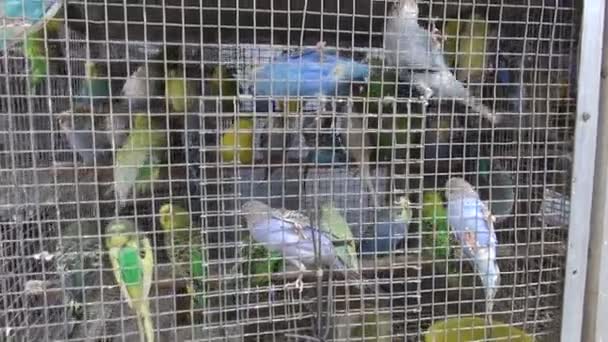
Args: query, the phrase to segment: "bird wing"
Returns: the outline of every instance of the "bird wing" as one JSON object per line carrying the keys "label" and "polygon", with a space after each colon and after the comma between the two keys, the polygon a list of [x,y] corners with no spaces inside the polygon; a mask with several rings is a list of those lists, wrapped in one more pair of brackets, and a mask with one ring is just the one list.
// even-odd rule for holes
{"label": "bird wing", "polygon": [[[122,293],[123,297],[129,299],[130,297],[127,287],[123,279],[120,266],[118,261],[119,257],[120,248],[111,248],[109,251],[109,256],[116,282],[119,286]],[[133,308],[133,304],[131,300],[126,300],[130,308]]]}
{"label": "bird wing", "polygon": [[448,219],[458,239],[461,243],[464,249],[468,249],[473,253],[480,247],[487,247],[495,238],[493,234],[493,227],[484,204],[477,196],[465,196],[455,198],[451,198],[448,202]]}
{"label": "bird wing", "polygon": [[153,261],[153,251],[149,239],[144,237],[141,242],[140,248],[143,248],[144,256],[142,262],[143,275],[142,276],[142,282],[143,296],[147,297],[150,292],[151,287],[152,283],[153,269],[154,262]]}

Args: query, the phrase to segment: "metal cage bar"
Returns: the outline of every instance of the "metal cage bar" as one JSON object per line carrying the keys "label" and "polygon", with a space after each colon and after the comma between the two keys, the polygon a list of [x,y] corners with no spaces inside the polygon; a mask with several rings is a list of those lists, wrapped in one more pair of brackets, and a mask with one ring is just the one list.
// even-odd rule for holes
{"label": "metal cage bar", "polygon": [[576,234],[569,234],[567,264],[566,262],[561,335],[562,341],[577,341],[582,338],[584,297],[587,272],[588,250],[591,228],[591,205],[593,197],[596,150],[598,126],[598,117],[604,113],[599,113],[600,93],[600,83],[602,71],[602,48],[598,46],[598,34],[604,30],[605,1],[583,1],[582,18],[580,36],[579,63],[578,88],[574,160],[574,165],[572,179],[570,229],[576,229]]}

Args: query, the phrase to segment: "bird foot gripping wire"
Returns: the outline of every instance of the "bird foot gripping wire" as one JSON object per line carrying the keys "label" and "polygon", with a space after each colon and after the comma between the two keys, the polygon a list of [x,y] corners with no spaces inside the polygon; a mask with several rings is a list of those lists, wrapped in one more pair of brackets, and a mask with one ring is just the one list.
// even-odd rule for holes
{"label": "bird foot gripping wire", "polygon": [[303,275],[301,272],[297,279],[293,282],[286,283],[284,287],[285,289],[294,288],[298,289],[299,293],[302,294],[304,287],[303,279]]}
{"label": "bird foot gripping wire", "polygon": [[431,34],[432,39],[434,44],[435,44],[440,47],[442,43],[447,39],[443,36],[441,31],[438,29],[436,24],[437,18],[432,18],[429,23]]}

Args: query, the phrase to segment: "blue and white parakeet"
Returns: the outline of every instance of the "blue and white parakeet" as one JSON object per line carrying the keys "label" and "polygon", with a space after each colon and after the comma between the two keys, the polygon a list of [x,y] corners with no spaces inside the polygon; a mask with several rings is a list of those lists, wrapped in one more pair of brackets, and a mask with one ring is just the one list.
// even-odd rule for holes
{"label": "blue and white parakeet", "polygon": [[486,308],[491,317],[494,299],[500,283],[500,271],[496,259],[497,239],[494,230],[494,218],[471,185],[462,178],[450,178],[446,184],[446,194],[448,214],[448,221],[456,238],[460,242],[463,253],[479,274],[485,289],[486,297]]}
{"label": "blue and white parakeet", "polygon": [[333,53],[326,52],[321,48],[313,48],[305,50],[298,54],[281,56],[273,61],[256,69],[254,73],[254,96],[274,96],[278,97],[299,96],[331,96],[349,93],[343,87],[354,80],[363,80],[368,74],[369,69],[367,65],[337,56]]}

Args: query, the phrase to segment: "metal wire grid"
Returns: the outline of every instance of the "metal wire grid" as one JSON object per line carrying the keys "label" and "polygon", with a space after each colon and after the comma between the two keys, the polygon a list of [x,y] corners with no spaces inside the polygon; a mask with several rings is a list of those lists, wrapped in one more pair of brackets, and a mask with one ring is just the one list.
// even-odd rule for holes
{"label": "metal wire grid", "polygon": [[[357,108],[358,100],[345,98],[320,106],[312,101],[303,109],[313,116],[337,123],[332,127],[323,127],[318,120],[299,130],[299,116],[291,114],[285,126],[271,128],[264,121],[281,113],[254,112],[256,104],[247,97],[249,67],[267,61],[291,45],[260,46],[259,41],[280,40],[275,33],[267,40],[262,39],[273,26],[252,22],[258,45],[223,44],[206,49],[186,65],[220,60],[235,69],[243,95],[236,112],[223,113],[221,100],[237,101],[232,97],[207,97],[201,103],[202,115],[188,116],[188,155],[172,160],[176,167],[188,166],[151,194],[143,197],[125,215],[133,217],[157,246],[157,280],[151,296],[159,340],[197,338],[248,340],[284,340],[293,335],[314,336],[324,329],[325,311],[328,285],[333,289],[334,318],[330,334],[336,340],[354,339],[357,333],[369,337],[374,325],[389,325],[390,339],[419,340],[429,324],[450,317],[483,312],[482,290],[470,268],[457,255],[443,261],[425,256],[421,241],[426,233],[419,231],[420,218],[414,218],[408,233],[396,253],[383,256],[373,251],[360,259],[364,278],[389,292],[389,298],[354,293],[340,280],[327,278],[321,283],[308,275],[304,295],[282,290],[279,284],[292,279],[291,273],[267,272],[255,277],[247,273],[253,264],[267,259],[248,256],[249,243],[237,208],[249,198],[269,199],[273,206],[301,210],[313,218],[320,204],[331,198],[348,220],[359,244],[374,239],[372,226],[388,222],[396,193],[408,193],[414,210],[420,209],[422,191],[441,190],[447,176],[465,175],[488,197],[507,187],[484,183],[476,161],[487,157],[491,164],[490,174],[497,168],[512,176],[515,204],[498,226],[500,263],[504,278],[495,311],[502,322],[523,328],[538,339],[550,340],[558,331],[557,320],[562,294],[566,231],[548,218],[566,213],[539,209],[551,207],[543,195],[549,187],[560,203],[567,201],[568,151],[571,147],[573,96],[553,89],[573,89],[572,70],[575,49],[574,10],[571,4],[537,4],[488,7],[505,15],[490,22],[510,27],[521,47],[514,47],[513,58],[523,60],[517,80],[528,95],[514,130],[490,129],[474,123],[449,129],[448,156],[433,155],[433,148],[443,128],[428,118],[446,117],[454,124],[462,119],[451,106],[431,107],[425,112],[420,102],[399,96],[393,107],[365,113],[369,134],[420,136],[420,144],[405,143],[392,149],[388,160],[377,155],[370,163],[382,206],[374,209],[359,177],[358,165],[351,162],[324,164],[304,161],[308,152],[326,147],[341,148],[347,156],[351,147],[329,136],[343,133],[341,106]],[[73,178],[65,180],[68,189],[62,190],[60,177],[37,177],[28,191],[42,193],[46,184],[52,189],[47,206],[33,200],[36,215],[25,213],[16,221],[13,209],[2,229],[2,290],[3,324],[17,340],[39,340],[54,331],[65,339],[70,331],[81,337],[93,332],[112,341],[137,333],[133,315],[119,295],[106,262],[94,268],[106,270],[88,295],[90,300],[76,317],[85,317],[87,324],[73,324],[64,304],[49,294],[29,297],[23,292],[29,279],[57,279],[56,261],[51,256],[65,238],[58,227],[74,217],[67,214],[83,198],[61,195],[76,192]],[[40,98],[28,93],[25,77],[13,82],[8,79],[24,73],[25,59],[4,57],[3,112],[25,114],[19,130],[8,131],[12,141],[3,151],[11,161],[2,166],[11,170],[76,157],[61,138],[50,114],[69,107],[69,100],[56,107],[48,107],[48,89],[58,98],[67,99],[79,86],[87,56],[111,65],[112,77],[119,86],[139,63],[149,63],[157,51],[152,44],[146,44],[144,54],[124,53],[108,58],[117,49],[104,38],[74,34],[59,61],[67,61],[68,77],[50,77],[51,87],[39,86]],[[205,233],[201,236],[210,269],[206,324],[177,327],[188,311],[181,285],[165,253],[166,246],[154,215],[165,200],[185,201]],[[254,136],[257,161],[251,166],[218,159],[219,140],[238,115],[250,111],[256,124]],[[101,191],[83,191],[99,210],[98,217],[115,217],[114,201],[100,198]],[[297,145],[277,147],[280,162],[273,161],[267,139],[270,132],[283,141],[304,134]],[[457,287],[451,287],[440,264],[458,264]],[[453,5],[466,13],[467,5],[450,3],[445,7],[431,7],[443,19],[454,16]],[[393,121],[407,113],[408,130],[381,127],[384,120]],[[95,178],[76,173],[79,183],[101,185],[104,171],[99,167]],[[369,35],[347,50],[360,52],[378,41]],[[359,312],[365,306],[365,332],[339,327],[363,325]],[[336,9],[308,14],[349,16]],[[353,31],[323,28],[325,32],[354,36]],[[501,87],[495,80],[482,80],[482,88]],[[375,1],[381,19],[390,6]],[[31,139],[37,131],[55,143]],[[187,75],[203,84],[202,94],[208,95],[207,81]],[[291,11],[276,9],[260,12],[277,15]],[[25,190],[23,202],[36,197]],[[496,95],[484,91],[483,96],[491,101]],[[328,146],[321,146],[321,138],[330,140]],[[183,127],[172,132],[184,136]],[[233,29],[221,19],[222,28]],[[386,316],[368,318],[374,312]],[[200,198],[203,210],[195,209]],[[298,30],[285,30],[290,37]],[[16,162],[24,155],[30,161]],[[504,108],[496,101],[495,110]],[[38,152],[49,152],[42,159]],[[500,42],[506,35],[500,31]]]}

